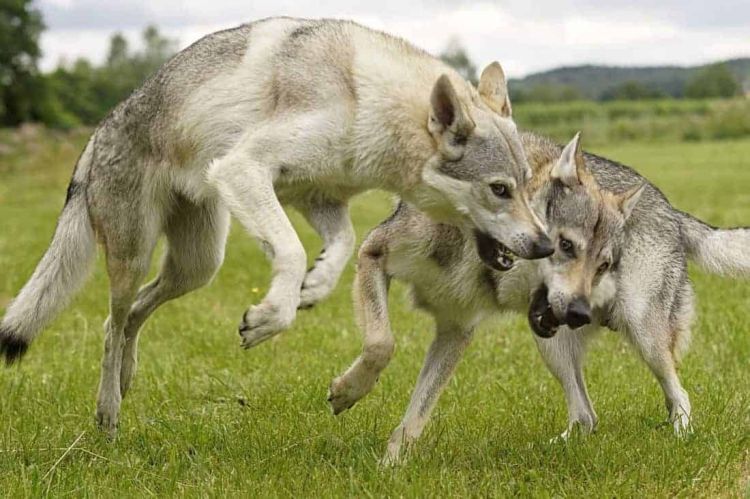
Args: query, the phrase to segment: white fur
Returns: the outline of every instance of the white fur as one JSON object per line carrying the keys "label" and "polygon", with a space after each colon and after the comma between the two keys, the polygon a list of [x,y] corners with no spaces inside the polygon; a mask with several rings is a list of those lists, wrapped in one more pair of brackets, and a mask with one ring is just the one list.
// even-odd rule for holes
{"label": "white fur", "polygon": [[[58,222],[52,242],[29,280],[8,307],[0,327],[14,334],[28,344],[57,313],[64,308],[77,289],[81,287],[89,273],[90,268],[96,253],[96,239],[88,214],[85,197],[79,192],[64,209]],[[79,161],[78,168],[74,176],[74,181],[83,181],[90,166],[91,146],[90,141]]]}
{"label": "white fur", "polygon": [[699,242],[694,258],[701,266],[709,272],[720,274],[750,277],[750,230],[746,229],[722,230],[714,230]]}

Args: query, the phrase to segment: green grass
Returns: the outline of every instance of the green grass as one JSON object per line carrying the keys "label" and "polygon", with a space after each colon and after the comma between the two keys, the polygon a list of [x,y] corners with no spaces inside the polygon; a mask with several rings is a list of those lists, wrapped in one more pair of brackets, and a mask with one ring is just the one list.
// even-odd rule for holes
{"label": "green grass", "polygon": [[[637,357],[619,336],[605,332],[592,348],[587,369],[590,390],[601,421],[597,434],[565,445],[547,443],[566,426],[566,413],[561,390],[542,364],[523,318],[512,316],[484,325],[441,400],[410,462],[399,469],[379,469],[376,464],[390,432],[402,415],[431,335],[431,320],[409,308],[406,289],[398,284],[391,291],[391,316],[398,344],[396,356],[373,393],[339,418],[332,417],[325,399],[327,384],[356,357],[361,345],[350,304],[353,263],[333,296],[313,310],[300,313],[293,329],[250,351],[240,350],[236,327],[246,306],[259,300],[268,286],[269,267],[253,241],[234,226],[223,268],[212,285],[163,307],[148,322],[142,335],[140,373],[123,407],[119,437],[110,443],[96,431],[93,415],[108,291],[100,256],[92,280],[71,307],[37,341],[20,367],[0,370],[0,496],[139,496],[144,495],[326,497],[349,496],[640,496],[750,496],[750,285],[693,272],[699,303],[693,345],[680,373],[694,406],[695,435],[685,440],[676,439],[662,422],[666,414],[660,388]],[[4,131],[0,161],[0,310],[21,287],[49,242],[62,202],[69,173],[86,137],[41,136],[18,139]],[[686,144],[631,144],[602,146],[593,150],[636,167],[667,192],[674,204],[718,225],[750,224],[750,140]],[[390,212],[390,197],[374,192],[355,199],[352,211],[360,238]],[[297,215],[292,216],[307,247],[316,252],[320,243]]]}
{"label": "green grass", "polygon": [[514,106],[514,116],[519,126],[534,129],[549,135],[562,142],[566,142],[577,130],[582,130],[587,144],[605,145],[612,142],[649,141],[653,142],[676,141],[694,142],[708,140],[750,138],[750,100],[744,98],[719,100],[681,100],[667,99],[657,100],[600,102],[584,101],[549,103],[520,103]]}

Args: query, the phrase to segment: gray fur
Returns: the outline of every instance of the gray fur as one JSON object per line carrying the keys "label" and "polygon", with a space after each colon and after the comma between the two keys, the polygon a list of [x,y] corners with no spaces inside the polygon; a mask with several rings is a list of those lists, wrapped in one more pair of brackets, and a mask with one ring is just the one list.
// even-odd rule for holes
{"label": "gray fur", "polygon": [[[273,18],[208,35],[175,56],[99,124],[77,165],[53,242],[32,277],[8,309],[0,326],[0,351],[9,362],[18,359],[35,336],[59,312],[84,279],[98,239],[105,251],[110,285],[110,315],[105,324],[105,347],[97,407],[97,421],[108,434],[115,434],[121,401],[132,383],[136,365],[139,326],[162,304],[207,283],[222,263],[230,213],[257,239],[272,262],[273,277],[267,297],[246,311],[239,328],[244,348],[259,344],[292,325],[297,309],[311,306],[331,293],[354,248],[354,233],[348,214],[348,200],[359,192],[378,187],[398,194],[437,218],[480,230],[527,258],[540,257],[539,243],[547,240],[543,225],[528,206],[525,187],[529,171],[510,112],[505,78],[497,62],[483,73],[480,92],[439,60],[397,38],[346,21]],[[285,204],[298,208],[323,239],[324,249],[308,272],[303,245],[281,206]],[[165,234],[169,246],[158,277],[142,288],[158,238]],[[512,202],[491,196],[491,184],[499,180],[515,183]],[[459,176],[442,173],[448,157]]]}
{"label": "gray fur", "polygon": [[[661,192],[633,170],[598,156],[581,153],[578,172],[568,186],[554,176],[562,149],[543,137],[524,133],[521,138],[534,174],[530,187],[532,205],[545,217],[551,237],[559,244],[563,236],[574,240],[574,256],[566,256],[559,246],[553,257],[535,262],[517,262],[509,272],[490,270],[478,256],[471,232],[457,228],[449,232],[407,203],[367,237],[360,252],[356,308],[378,310],[378,314],[361,316],[366,345],[388,338],[389,353],[395,348],[387,320],[387,297],[369,292],[368,283],[393,277],[411,285],[418,305],[433,314],[439,327],[435,342],[444,342],[443,336],[457,333],[461,339],[489,314],[504,310],[527,311],[530,296],[541,289],[556,319],[564,324],[566,307],[575,299],[584,299],[592,309],[591,323],[574,332],[563,324],[550,339],[536,338],[541,356],[565,390],[570,424],[561,437],[566,439],[575,425],[591,432],[598,421],[586,387],[582,369],[588,342],[600,325],[621,332],[630,340],[661,385],[675,433],[682,434],[690,430],[690,401],[677,376],[676,366],[687,345],[694,312],[693,293],[687,274],[687,258],[697,258],[708,270],[747,275],[750,265],[740,247],[747,247],[748,229],[719,230],[673,208]],[[440,392],[465,346],[462,339],[449,363],[434,362],[428,357],[406,414],[389,441],[385,462],[400,460],[402,446],[417,439]],[[331,384],[329,399],[336,414],[350,407],[370,391],[391,357],[366,348],[354,364]],[[380,256],[378,265],[362,265],[374,247]],[[434,255],[451,255],[450,265]],[[426,376],[435,382],[424,383]]]}

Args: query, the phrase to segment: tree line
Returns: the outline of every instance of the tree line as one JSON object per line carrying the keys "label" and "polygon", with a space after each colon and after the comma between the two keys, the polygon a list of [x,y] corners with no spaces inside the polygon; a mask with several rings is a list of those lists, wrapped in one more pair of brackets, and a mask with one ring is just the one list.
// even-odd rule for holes
{"label": "tree line", "polygon": [[[133,50],[121,33],[112,34],[106,60],[98,66],[83,58],[69,63],[60,63],[54,71],[42,73],[37,66],[42,55],[38,40],[45,27],[41,13],[34,5],[32,0],[3,0],[0,4],[0,126],[16,126],[25,122],[40,122],[49,126],[66,128],[97,123],[119,102],[125,98],[177,50],[177,41],[164,37],[155,26],[149,26],[142,33],[143,49]],[[597,100],[639,100],[678,96],[692,98],[732,97],[741,93],[742,86],[726,65],[718,64],[705,67],[695,73],[684,85],[684,90],[678,95],[667,93],[654,86],[635,80],[628,80],[609,87],[593,98]],[[526,84],[523,79],[511,83],[511,94],[515,102],[548,102],[592,99],[581,86],[545,81]],[[477,67],[457,39],[451,39],[440,57],[469,81],[477,83]],[[590,68],[573,69],[566,70],[583,72]],[[585,82],[594,78],[578,78]],[[603,68],[593,68],[601,73]]]}
{"label": "tree line", "polygon": [[101,65],[95,65],[83,57],[70,63],[60,63],[54,71],[45,74],[37,67],[42,54],[38,40],[45,27],[40,11],[33,4],[32,0],[3,0],[0,10],[0,126],[16,126],[25,122],[40,122],[49,126],[65,128],[98,123],[118,103],[124,99],[150,75],[158,69],[177,49],[177,41],[162,36],[156,26],[148,26],[142,33],[142,48],[134,51],[121,33],[112,34],[106,59]]}

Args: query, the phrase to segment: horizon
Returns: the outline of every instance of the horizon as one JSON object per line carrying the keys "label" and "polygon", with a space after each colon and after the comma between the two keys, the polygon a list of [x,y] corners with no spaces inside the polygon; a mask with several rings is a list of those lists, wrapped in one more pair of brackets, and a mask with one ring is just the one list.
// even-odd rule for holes
{"label": "horizon", "polygon": [[480,70],[493,59],[500,61],[510,78],[522,78],[530,74],[568,67],[599,66],[632,68],[669,66],[688,67],[750,56],[750,40],[740,19],[750,17],[750,5],[737,0],[722,0],[708,9],[696,2],[679,2],[679,16],[669,6],[672,0],[657,6],[646,5],[645,1],[610,0],[605,7],[592,0],[571,0],[561,6],[552,0],[536,2],[533,8],[518,1],[484,1],[478,2],[438,0],[429,6],[422,0],[403,6],[393,0],[386,0],[376,9],[364,2],[332,1],[322,8],[311,2],[273,1],[259,0],[247,8],[232,0],[215,0],[209,7],[196,0],[162,0],[153,6],[145,0],[122,2],[87,0],[39,0],[34,3],[41,11],[47,28],[40,38],[43,54],[39,67],[48,72],[63,61],[70,63],[82,56],[96,64],[103,61],[112,33],[121,32],[132,47],[140,47],[140,32],[148,25],[156,25],[162,34],[178,41],[181,50],[206,34],[272,15],[293,14],[297,17],[326,17],[345,18],[403,38],[435,55],[439,54],[453,39],[457,39]]}

